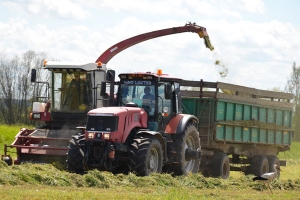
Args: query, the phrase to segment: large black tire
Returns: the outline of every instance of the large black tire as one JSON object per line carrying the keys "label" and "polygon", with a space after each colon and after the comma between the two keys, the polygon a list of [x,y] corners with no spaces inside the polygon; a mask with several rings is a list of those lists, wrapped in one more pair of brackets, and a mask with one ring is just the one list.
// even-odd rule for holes
{"label": "large black tire", "polygon": [[[269,172],[274,172],[274,166],[275,164],[279,166],[280,166],[280,162],[277,156],[273,155],[268,155],[267,157],[269,164]],[[280,172],[281,171],[277,170],[278,177],[280,176]]]}
{"label": "large black tire", "polygon": [[215,153],[212,158],[210,164],[211,176],[214,177],[220,177],[223,179],[227,179],[230,175],[230,162],[228,157],[227,154],[220,152],[216,153]]}
{"label": "large black tire", "polygon": [[191,125],[188,125],[183,134],[179,134],[174,136],[174,143],[178,161],[178,163],[172,165],[172,170],[174,173],[174,175],[186,175],[190,173],[197,173],[199,172],[200,162],[200,158],[187,161],[185,158],[185,153],[188,148],[194,151],[198,150],[200,151],[201,150],[199,134],[195,126]]}
{"label": "large black tire", "polygon": [[72,136],[72,137],[69,143],[67,157],[67,169],[69,172],[73,172],[81,174],[84,172],[83,161],[84,155],[85,137],[83,134],[79,133],[77,134]]}
{"label": "large black tire", "polygon": [[251,174],[256,175],[254,176],[259,176],[265,173],[268,173],[269,171],[269,166],[268,159],[263,155],[256,155],[251,158],[250,164],[250,168]]}
{"label": "large black tire", "polygon": [[160,143],[155,137],[147,136],[137,136],[133,141],[131,144],[130,149],[129,164],[130,170],[137,174],[135,175],[142,176],[147,176],[151,174],[152,173],[161,173],[162,171],[163,159],[163,154],[162,147]]}

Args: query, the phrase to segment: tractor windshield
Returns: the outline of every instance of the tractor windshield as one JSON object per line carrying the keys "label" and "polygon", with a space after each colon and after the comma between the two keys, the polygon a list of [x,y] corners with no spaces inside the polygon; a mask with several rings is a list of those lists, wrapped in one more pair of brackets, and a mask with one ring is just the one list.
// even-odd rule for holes
{"label": "tractor windshield", "polygon": [[118,105],[121,106],[128,106],[128,105],[132,106],[136,106],[145,109],[145,111],[149,114],[147,115],[153,116],[155,112],[155,103],[156,99],[155,90],[155,85],[150,82],[152,81],[133,81],[135,82],[130,81],[131,84],[129,84],[124,81],[127,84],[120,84],[119,90],[118,101]]}

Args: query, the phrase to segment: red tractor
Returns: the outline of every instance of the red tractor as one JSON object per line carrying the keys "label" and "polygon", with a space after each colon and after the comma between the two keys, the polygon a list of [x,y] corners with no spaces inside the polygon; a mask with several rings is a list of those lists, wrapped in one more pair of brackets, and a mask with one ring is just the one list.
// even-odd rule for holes
{"label": "red tractor", "polygon": [[[73,136],[70,142],[69,147],[67,161],[67,166],[68,170],[80,173],[90,169],[94,169],[105,170],[115,172],[123,172],[132,171],[139,175],[144,176],[152,173],[171,172],[177,175],[185,175],[189,173],[197,173],[199,169],[201,154],[200,140],[197,128],[198,119],[195,116],[181,113],[181,100],[179,86],[180,79],[171,77],[166,74],[145,72],[147,73],[119,74],[118,90],[116,102],[116,107],[104,107],[92,110],[88,112],[88,120],[87,125],[83,134],[79,133]],[[105,87],[104,83],[101,87]]]}

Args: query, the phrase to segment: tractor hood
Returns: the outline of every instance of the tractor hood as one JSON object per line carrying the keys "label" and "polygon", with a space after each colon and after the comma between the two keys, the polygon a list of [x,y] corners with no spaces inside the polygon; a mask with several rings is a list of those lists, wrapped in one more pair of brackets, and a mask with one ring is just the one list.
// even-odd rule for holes
{"label": "tractor hood", "polygon": [[87,114],[89,116],[95,115],[100,116],[116,116],[129,115],[133,113],[138,113],[143,116],[146,117],[147,117],[147,114],[144,109],[137,107],[102,107],[100,108],[94,109],[89,111]]}
{"label": "tractor hood", "polygon": [[113,142],[124,142],[127,137],[132,130],[137,127],[142,128],[147,128],[147,124],[148,116],[145,110],[141,108],[137,107],[102,107],[100,108],[94,109],[88,112],[88,119],[86,131],[91,132],[109,132],[110,136],[109,140]]}

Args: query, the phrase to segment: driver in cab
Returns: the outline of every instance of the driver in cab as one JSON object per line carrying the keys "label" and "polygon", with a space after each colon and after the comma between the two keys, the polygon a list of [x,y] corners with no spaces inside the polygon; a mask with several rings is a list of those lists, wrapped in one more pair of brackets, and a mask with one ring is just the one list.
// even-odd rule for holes
{"label": "driver in cab", "polygon": [[144,89],[144,91],[145,95],[144,93],[142,100],[143,98],[143,107],[146,111],[148,113],[150,112],[151,108],[153,108],[155,103],[155,99],[153,94],[151,94],[151,88],[148,86],[147,85]]}

